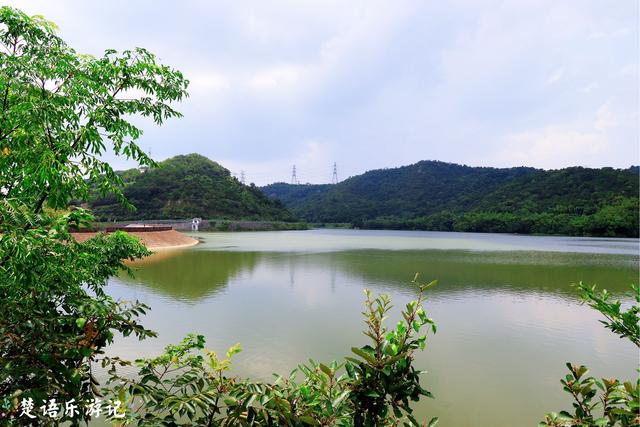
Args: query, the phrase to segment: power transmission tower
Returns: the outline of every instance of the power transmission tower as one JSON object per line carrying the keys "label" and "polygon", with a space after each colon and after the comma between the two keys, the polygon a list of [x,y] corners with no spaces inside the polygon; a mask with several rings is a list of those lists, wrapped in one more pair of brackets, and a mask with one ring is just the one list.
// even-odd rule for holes
{"label": "power transmission tower", "polygon": [[333,168],[332,183],[333,184],[337,184],[338,182],[337,168],[337,164],[334,162]]}
{"label": "power transmission tower", "polygon": [[297,179],[296,171],[296,167],[294,164],[292,170],[291,184],[297,184],[299,183]]}
{"label": "power transmission tower", "polygon": [[245,185],[245,172],[243,171],[241,171],[240,180],[241,184]]}

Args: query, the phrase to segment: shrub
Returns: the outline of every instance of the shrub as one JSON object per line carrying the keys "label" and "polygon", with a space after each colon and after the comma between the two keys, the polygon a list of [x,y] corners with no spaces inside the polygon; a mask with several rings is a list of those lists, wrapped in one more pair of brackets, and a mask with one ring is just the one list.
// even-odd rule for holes
{"label": "shrub", "polygon": [[[429,285],[419,285],[419,298],[407,304],[400,320],[394,328],[387,329],[383,323],[392,305],[387,295],[375,297],[367,290],[364,315],[367,328],[364,332],[370,339],[370,345],[351,348],[354,355],[339,363],[335,361],[325,364],[312,361],[299,366],[287,377],[278,376],[273,383],[254,382],[226,375],[231,365],[231,358],[241,350],[239,344],[231,347],[223,360],[214,352],[204,350],[205,340],[202,335],[189,335],[178,345],[169,345],[163,354],[154,358],[137,360],[138,374],[135,379],[119,375],[116,368],[117,363],[124,364],[129,362],[112,361],[110,387],[103,392],[116,396],[127,404],[126,421],[142,426],[165,425],[208,425],[297,426],[311,425],[332,426],[390,426],[394,425],[417,426],[421,425],[413,416],[410,404],[423,396],[432,397],[430,392],[420,386],[420,373],[413,365],[414,352],[425,348],[427,335],[418,335],[424,326],[429,326],[434,333],[437,327],[423,309],[423,292]],[[436,426],[437,417],[429,421],[429,426]]]}
{"label": "shrub", "polygon": [[[604,378],[598,380],[588,375],[588,367],[566,363],[569,372],[561,382],[563,388],[573,399],[573,409],[547,414],[539,426],[563,427],[578,426],[621,426],[626,427],[640,425],[640,378],[636,378],[635,382]],[[638,286],[632,286],[635,303],[627,311],[622,311],[622,305],[620,301],[612,301],[607,291],[597,292],[595,286],[587,286],[581,282],[578,286],[583,302],[603,314],[606,320],[600,320],[606,328],[640,347],[640,327],[638,314],[640,313],[640,293]]]}

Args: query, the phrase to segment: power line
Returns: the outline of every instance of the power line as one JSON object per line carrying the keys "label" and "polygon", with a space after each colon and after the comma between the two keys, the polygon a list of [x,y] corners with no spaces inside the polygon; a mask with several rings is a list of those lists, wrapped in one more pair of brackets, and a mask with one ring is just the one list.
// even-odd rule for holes
{"label": "power line", "polygon": [[[319,184],[326,183],[337,184],[339,180],[337,168],[337,162],[333,162],[330,182],[325,169],[318,165],[311,165],[311,167],[300,170],[296,165],[292,165],[290,172],[290,184],[299,185],[303,182],[308,183],[314,182]],[[231,175],[235,177],[239,182],[246,185],[247,182],[275,182],[281,179],[278,175],[267,171],[247,172],[243,169],[238,171],[230,171]],[[279,182],[286,182],[285,179]]]}

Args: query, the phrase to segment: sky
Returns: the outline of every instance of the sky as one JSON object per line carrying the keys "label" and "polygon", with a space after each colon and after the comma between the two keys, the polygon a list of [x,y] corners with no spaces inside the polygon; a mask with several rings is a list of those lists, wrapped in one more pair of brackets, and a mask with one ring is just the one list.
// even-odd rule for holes
{"label": "sky", "polygon": [[[339,180],[373,169],[401,166],[423,160],[438,160],[476,166],[530,166],[548,169],[576,166],[625,168],[640,163],[640,3],[636,0],[448,0],[278,1],[56,0],[0,0],[0,5],[16,6],[29,14],[41,14],[58,25],[60,34],[76,51],[100,56],[108,47],[120,50],[141,46],[153,51],[164,63],[182,71],[190,81],[190,96],[175,107],[185,115],[158,128],[151,121],[137,121],[145,132],[138,143],[157,160],[193,152],[203,154],[258,185],[279,181],[290,182],[293,164],[300,183],[330,183],[335,161]],[[133,166],[119,159],[112,160],[117,169]]]}

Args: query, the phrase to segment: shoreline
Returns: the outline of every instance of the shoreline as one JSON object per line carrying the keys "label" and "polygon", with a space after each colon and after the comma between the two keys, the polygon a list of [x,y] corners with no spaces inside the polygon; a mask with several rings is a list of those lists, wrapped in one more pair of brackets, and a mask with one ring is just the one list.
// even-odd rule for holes
{"label": "shoreline", "polygon": [[[137,231],[132,231],[128,233],[126,229],[120,231],[125,231],[130,235],[138,238],[149,250],[156,251],[161,251],[185,248],[197,245],[199,240],[174,230],[154,231],[143,232]],[[94,231],[90,232],[74,232],[70,234],[79,242],[83,242],[95,236],[97,232]]]}

